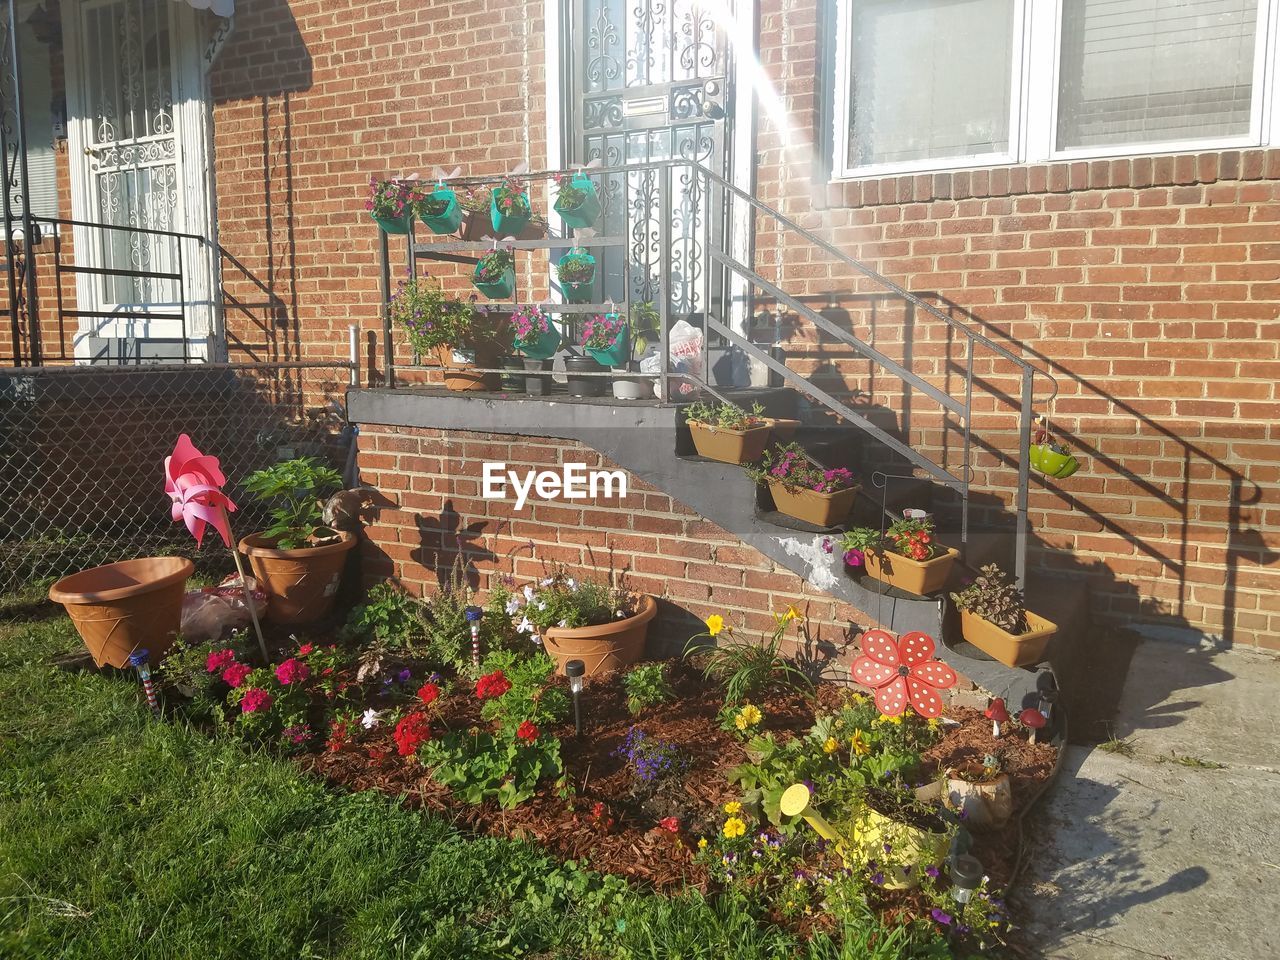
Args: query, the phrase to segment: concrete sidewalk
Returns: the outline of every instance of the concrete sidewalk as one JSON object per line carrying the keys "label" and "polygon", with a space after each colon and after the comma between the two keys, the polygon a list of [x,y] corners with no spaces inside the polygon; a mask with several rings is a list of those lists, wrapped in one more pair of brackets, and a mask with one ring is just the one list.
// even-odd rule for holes
{"label": "concrete sidewalk", "polygon": [[1040,840],[1016,892],[1029,922],[1020,939],[1046,958],[1214,960],[1265,960],[1280,954],[1280,661],[1248,652],[1219,652],[1147,640],[1137,648],[1127,675],[1113,734],[1130,742],[1132,756],[1086,747],[1070,747],[1058,782],[1028,821],[1029,836]]}

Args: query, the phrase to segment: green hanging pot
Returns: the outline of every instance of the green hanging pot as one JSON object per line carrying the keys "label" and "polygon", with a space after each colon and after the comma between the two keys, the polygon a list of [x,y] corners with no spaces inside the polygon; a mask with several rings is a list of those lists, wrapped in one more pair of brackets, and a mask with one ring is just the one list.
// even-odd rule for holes
{"label": "green hanging pot", "polygon": [[527,339],[516,338],[513,347],[531,360],[543,360],[551,358],[559,349],[561,342],[561,335],[553,322],[547,332],[535,332]]}
{"label": "green hanging pot", "polygon": [[569,182],[572,186],[583,191],[585,196],[578,204],[570,208],[565,207],[558,196],[554,208],[567,226],[580,229],[593,227],[599,215],[601,208],[595,185],[591,178],[580,172],[575,174]]}
{"label": "green hanging pot", "polygon": [[626,365],[630,355],[628,329],[623,327],[611,345],[604,348],[584,348],[597,362],[606,367],[621,367]]}
{"label": "green hanging pot", "polygon": [[518,212],[505,213],[500,210],[497,203],[497,189],[491,193],[491,223],[498,236],[513,236],[518,237],[528,226],[532,218],[531,206]]}
{"label": "green hanging pot", "polygon": [[[435,234],[443,235],[455,233],[459,229],[462,219],[462,211],[453,190],[442,187],[438,187],[421,202],[417,212],[420,220]],[[429,200],[448,200],[443,212],[436,214],[427,214],[425,202]]]}
{"label": "green hanging pot", "polygon": [[588,253],[571,251],[560,258],[557,264],[557,274],[559,278],[559,271],[570,257],[583,258],[591,262],[593,269],[591,279],[576,282],[560,279],[560,285],[566,301],[575,304],[591,302],[594,290],[595,274],[595,258]]}
{"label": "green hanging pot", "polygon": [[1038,471],[1047,476],[1059,479],[1064,479],[1074,474],[1080,466],[1078,459],[1073,455],[1057,451],[1049,444],[1033,444],[1030,448],[1030,463]]}
{"label": "green hanging pot", "polygon": [[390,235],[408,235],[412,228],[413,214],[411,209],[398,218],[384,217],[371,214],[372,218],[378,225],[382,231]]}
{"label": "green hanging pot", "polygon": [[495,300],[504,300],[511,299],[514,293],[515,285],[515,275],[513,266],[509,266],[497,280],[482,283],[477,277],[480,268],[478,264],[472,279],[474,287],[489,298]]}

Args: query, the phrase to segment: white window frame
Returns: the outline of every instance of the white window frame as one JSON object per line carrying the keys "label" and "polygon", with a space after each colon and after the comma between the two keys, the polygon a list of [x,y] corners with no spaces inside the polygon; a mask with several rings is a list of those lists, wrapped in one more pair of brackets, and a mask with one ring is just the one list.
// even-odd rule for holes
{"label": "white window frame", "polygon": [[905,174],[986,168],[1022,164],[1206,152],[1280,146],[1280,0],[1259,0],[1250,127],[1248,134],[1228,137],[1062,149],[1057,146],[1062,11],[1064,0],[1014,0],[1014,37],[1022,36],[1021,46],[1015,46],[1012,61],[1010,148],[1008,152],[851,167],[848,152],[850,93],[851,6],[859,0],[837,0],[835,95],[833,118],[832,182],[853,181]]}

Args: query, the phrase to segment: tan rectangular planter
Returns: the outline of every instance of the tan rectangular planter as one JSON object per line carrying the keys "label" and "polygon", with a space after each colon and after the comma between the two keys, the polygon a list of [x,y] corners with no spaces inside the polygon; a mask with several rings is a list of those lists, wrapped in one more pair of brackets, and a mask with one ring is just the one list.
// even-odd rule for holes
{"label": "tan rectangular planter", "polygon": [[781,481],[769,480],[768,485],[778,511],[795,518],[822,527],[831,527],[844,521],[852,508],[857,491],[857,487],[826,494],[801,488],[788,489]]}
{"label": "tan rectangular planter", "polygon": [[1056,633],[1058,628],[1054,623],[1029,611],[1025,614],[1030,630],[1022,635],[1013,635],[970,611],[960,610],[961,628],[964,639],[1005,665],[1011,667],[1029,666],[1042,662],[1049,641]]}
{"label": "tan rectangular planter", "polygon": [[739,430],[734,430],[690,420],[688,424],[693,441],[699,455],[709,459],[732,464],[747,464],[756,462],[760,459],[770,438],[771,428],[768,423]]}
{"label": "tan rectangular planter", "polygon": [[864,567],[868,575],[875,579],[906,592],[924,596],[941,590],[945,585],[959,552],[956,548],[944,548],[946,553],[930,560],[921,562],[892,552],[873,549],[863,549]]}

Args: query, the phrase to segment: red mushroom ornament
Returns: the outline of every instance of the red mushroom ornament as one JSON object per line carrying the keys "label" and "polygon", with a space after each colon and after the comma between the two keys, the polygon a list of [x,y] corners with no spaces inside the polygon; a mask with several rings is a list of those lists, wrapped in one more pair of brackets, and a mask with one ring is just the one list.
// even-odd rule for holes
{"label": "red mushroom ornament", "polygon": [[1027,708],[1020,714],[1018,719],[1020,723],[1030,729],[1030,736],[1029,741],[1032,745],[1036,743],[1037,731],[1045,727],[1047,720],[1038,709],[1032,708]]}
{"label": "red mushroom ornament", "polygon": [[1003,699],[997,697],[992,700],[984,713],[985,717],[991,720],[993,725],[993,737],[999,739],[1002,735],[1002,724],[1009,721],[1010,717]]}

